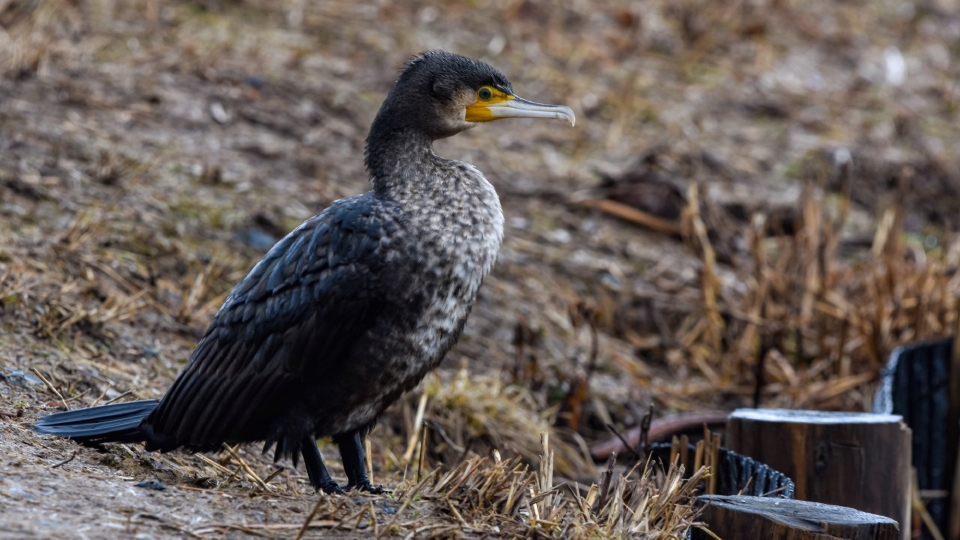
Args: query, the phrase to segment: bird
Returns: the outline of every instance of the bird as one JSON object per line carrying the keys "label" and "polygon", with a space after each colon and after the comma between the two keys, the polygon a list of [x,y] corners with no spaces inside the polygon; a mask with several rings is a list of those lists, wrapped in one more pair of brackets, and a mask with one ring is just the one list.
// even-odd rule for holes
{"label": "bird", "polygon": [[[364,438],[387,407],[434,369],[457,341],[484,280],[494,266],[503,236],[503,214],[496,190],[475,166],[437,156],[432,143],[487,122],[510,118],[561,119],[576,125],[573,111],[566,106],[535,103],[516,96],[508,78],[485,62],[435,49],[418,54],[405,63],[371,125],[365,144],[364,163],[372,190],[336,201],[278,241],[228,295],[177,378],[161,399],[132,401],[46,415],[35,423],[33,430],[94,446],[107,442],[144,443],[146,450],[209,452],[228,444],[264,441],[263,452],[274,449],[274,460],[291,459],[295,468],[301,455],[312,487],[326,493],[383,492],[371,484],[365,468]],[[316,441],[328,436],[338,447],[348,484],[341,486],[329,475]]]}

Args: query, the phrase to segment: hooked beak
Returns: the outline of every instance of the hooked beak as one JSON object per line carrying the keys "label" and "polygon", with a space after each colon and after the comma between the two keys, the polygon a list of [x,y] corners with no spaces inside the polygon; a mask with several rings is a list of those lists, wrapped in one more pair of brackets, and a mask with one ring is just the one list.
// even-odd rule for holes
{"label": "hooked beak", "polygon": [[526,100],[510,94],[506,94],[500,98],[485,102],[478,101],[466,108],[465,120],[473,122],[482,122],[498,120],[506,118],[554,118],[568,121],[575,126],[575,116],[572,110],[568,107],[560,105],[541,104]]}

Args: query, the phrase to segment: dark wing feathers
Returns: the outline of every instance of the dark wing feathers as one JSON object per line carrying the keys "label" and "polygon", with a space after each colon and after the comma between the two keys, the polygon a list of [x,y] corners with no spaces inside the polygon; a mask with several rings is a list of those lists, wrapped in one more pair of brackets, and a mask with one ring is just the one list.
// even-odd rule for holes
{"label": "dark wing feathers", "polygon": [[384,226],[373,212],[371,197],[366,195],[338,202],[281,240],[231,293],[194,352],[188,364],[154,412],[146,419],[147,431],[156,435],[147,445],[163,449],[184,446],[196,449],[211,449],[226,441],[265,439],[275,417],[292,404],[303,385],[319,377],[336,375],[336,368],[371,324],[382,295],[377,273],[381,266],[379,248]]}

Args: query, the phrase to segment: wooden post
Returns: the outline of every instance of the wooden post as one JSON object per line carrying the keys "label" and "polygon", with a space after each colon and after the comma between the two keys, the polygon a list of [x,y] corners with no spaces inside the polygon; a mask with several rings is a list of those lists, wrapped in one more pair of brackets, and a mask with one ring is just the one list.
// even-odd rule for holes
{"label": "wooden post", "polygon": [[[897,540],[900,536],[897,523],[889,518],[848,508],[811,502],[764,497],[730,496],[699,496],[696,505],[704,508],[700,519],[714,535],[725,540],[748,539],[779,540]],[[701,530],[693,529],[691,540],[706,540],[715,538]]]}
{"label": "wooden post", "polygon": [[908,538],[910,518],[911,432],[898,416],[861,413],[838,413],[811,411],[740,409],[731,414],[727,426],[728,448],[764,463],[794,480],[796,499],[844,506],[892,518],[902,524],[902,538]]}

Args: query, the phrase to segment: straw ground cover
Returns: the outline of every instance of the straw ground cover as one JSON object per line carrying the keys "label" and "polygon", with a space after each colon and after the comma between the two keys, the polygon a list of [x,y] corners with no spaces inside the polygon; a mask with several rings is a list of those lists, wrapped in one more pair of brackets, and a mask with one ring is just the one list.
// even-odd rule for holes
{"label": "straw ground cover", "polygon": [[[631,523],[618,504],[588,513],[569,488],[541,500],[541,432],[550,433],[555,485],[580,483],[584,502],[600,474],[586,458],[586,445],[609,434],[603,425],[634,426],[650,402],[667,411],[753,404],[862,410],[868,406],[882,361],[898,342],[949,333],[955,318],[957,146],[957,16],[947,1],[903,6],[873,2],[575,2],[562,6],[534,1],[448,2],[443,10],[424,3],[46,0],[0,2],[0,499],[0,530],[9,535],[295,536],[316,504],[303,474],[246,446],[209,456],[145,454],[139,447],[114,445],[98,451],[32,435],[28,425],[42,414],[111,400],[160,397],[225,295],[271,243],[334,199],[366,190],[361,158],[363,136],[399,64],[419,50],[438,46],[486,59],[508,74],[522,97],[569,104],[579,114],[576,130],[529,122],[496,123],[437,144],[440,154],[473,162],[501,193],[508,225],[504,248],[460,342],[436,376],[389,412],[371,436],[374,479],[396,489],[393,497],[324,498],[304,535],[410,534],[415,523],[431,525],[435,535],[527,534],[622,534]],[[673,209],[642,203],[675,226],[664,235],[583,206],[580,194],[634,204],[630,194],[656,181],[674,186]],[[665,529],[691,519],[677,483],[642,481],[636,471],[613,492],[630,508],[662,489],[677,520],[645,522]],[[432,491],[445,475],[491,493]],[[603,174],[621,188],[594,192]],[[168,488],[160,492],[136,485],[155,478]],[[414,496],[417,469],[432,475]],[[535,487],[517,507],[519,483]]]}

